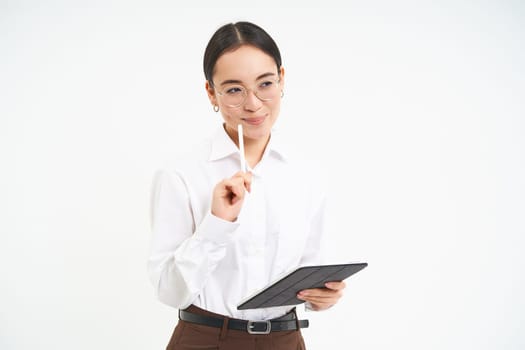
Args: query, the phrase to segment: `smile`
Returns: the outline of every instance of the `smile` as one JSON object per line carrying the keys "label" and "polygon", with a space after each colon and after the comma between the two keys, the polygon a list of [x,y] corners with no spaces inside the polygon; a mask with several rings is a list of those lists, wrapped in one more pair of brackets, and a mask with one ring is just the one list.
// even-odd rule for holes
{"label": "smile", "polygon": [[243,121],[250,125],[259,125],[263,123],[266,118],[266,116],[264,116],[262,117],[245,118],[241,118]]}

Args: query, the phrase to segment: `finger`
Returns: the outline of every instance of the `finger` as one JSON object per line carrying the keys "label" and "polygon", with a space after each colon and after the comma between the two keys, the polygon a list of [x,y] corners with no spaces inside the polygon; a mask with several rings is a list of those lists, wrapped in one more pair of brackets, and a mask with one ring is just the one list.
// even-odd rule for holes
{"label": "finger", "polygon": [[342,295],[342,293],[336,291],[324,292],[319,292],[316,291],[312,292],[300,292],[297,296],[303,299],[306,298],[310,298],[327,299],[340,298]]}
{"label": "finger", "polygon": [[336,303],[338,299],[325,298],[309,297],[305,297],[307,296],[303,297],[298,297],[298,299],[303,301],[318,304],[334,304]]}
{"label": "finger", "polygon": [[242,179],[244,186],[248,192],[251,192],[252,186],[252,173],[248,172],[249,173],[242,172],[244,171],[240,171],[233,175],[232,179],[234,178],[238,178]]}
{"label": "finger", "polygon": [[320,304],[334,304],[340,299],[338,298],[326,298],[311,296],[306,296],[299,299],[313,303]]}
{"label": "finger", "polygon": [[225,185],[228,192],[228,196],[232,204],[236,203],[244,198],[245,189],[243,180],[240,178],[235,178],[227,180],[226,181]]}
{"label": "finger", "polygon": [[328,288],[332,290],[341,290],[345,289],[346,285],[345,282],[341,281],[337,282],[328,282],[325,284],[326,288]]}
{"label": "finger", "polygon": [[298,295],[304,297],[309,297],[328,298],[340,298],[343,294],[342,290],[335,290],[324,288],[317,288],[315,289],[310,289],[304,290],[299,292]]}
{"label": "finger", "polygon": [[341,300],[341,296],[328,296],[330,297],[322,296],[299,296],[298,299],[315,303],[318,303],[335,304],[340,298]]}
{"label": "finger", "polygon": [[244,178],[244,182],[245,188],[249,191],[247,192],[251,192],[252,177],[252,173],[250,172],[246,173],[245,174]]}
{"label": "finger", "polygon": [[343,295],[336,293],[334,293],[330,295],[303,295],[299,294],[298,299],[306,301],[313,303],[320,304],[318,303],[325,304],[335,304],[342,296]]}
{"label": "finger", "polygon": [[339,282],[335,281],[337,282],[329,282],[325,283],[325,288],[320,288],[306,289],[300,292],[317,293],[317,291],[318,291],[322,293],[325,291],[341,291],[345,289],[346,288],[346,284],[344,282],[340,281]]}

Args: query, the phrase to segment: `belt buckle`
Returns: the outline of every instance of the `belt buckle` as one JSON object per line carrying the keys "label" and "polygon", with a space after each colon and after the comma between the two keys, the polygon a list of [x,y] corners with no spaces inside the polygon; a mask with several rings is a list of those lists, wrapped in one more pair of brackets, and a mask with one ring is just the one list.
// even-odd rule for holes
{"label": "belt buckle", "polygon": [[[247,324],[247,332],[250,334],[269,334],[271,331],[271,322],[267,320],[268,321],[248,321]],[[266,325],[266,329],[263,331],[259,331],[252,329],[257,326],[255,325],[258,324],[264,324]]]}

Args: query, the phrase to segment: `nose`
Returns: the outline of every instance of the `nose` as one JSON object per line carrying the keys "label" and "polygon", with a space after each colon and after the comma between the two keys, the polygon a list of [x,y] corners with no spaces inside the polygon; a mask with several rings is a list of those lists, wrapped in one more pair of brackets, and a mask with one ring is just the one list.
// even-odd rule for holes
{"label": "nose", "polygon": [[257,96],[254,91],[253,92],[251,89],[246,91],[246,98],[245,100],[244,107],[246,110],[255,111],[262,107],[262,102]]}

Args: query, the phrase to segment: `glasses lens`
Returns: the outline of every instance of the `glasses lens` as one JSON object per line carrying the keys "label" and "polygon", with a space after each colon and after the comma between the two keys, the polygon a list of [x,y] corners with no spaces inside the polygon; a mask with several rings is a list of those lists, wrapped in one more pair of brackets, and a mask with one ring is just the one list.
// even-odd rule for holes
{"label": "glasses lens", "polygon": [[[238,107],[244,103],[247,95],[247,90],[244,86],[240,85],[227,85],[222,90],[220,94],[223,98],[225,104],[231,107]],[[258,83],[256,87],[253,91],[258,98],[263,101],[267,101],[271,100],[277,96],[278,92],[278,88],[279,80],[263,80]]]}
{"label": "glasses lens", "polygon": [[245,89],[243,86],[239,85],[227,85],[229,86],[225,86],[221,93],[223,97],[224,103],[229,106],[237,106],[242,104],[244,100],[246,93]]}
{"label": "glasses lens", "polygon": [[276,94],[278,90],[278,81],[274,80],[266,80],[258,84],[256,92],[257,97],[262,100],[266,101],[275,98]]}

